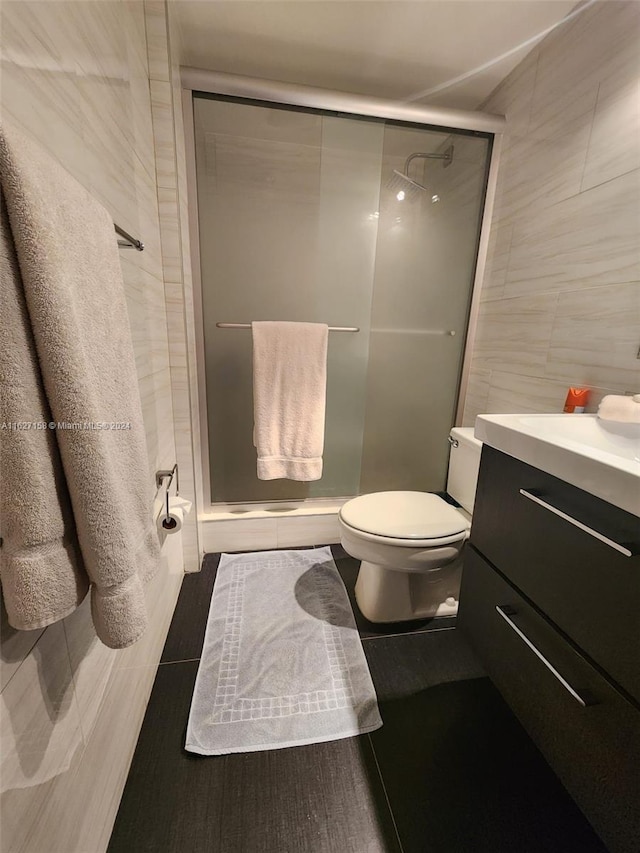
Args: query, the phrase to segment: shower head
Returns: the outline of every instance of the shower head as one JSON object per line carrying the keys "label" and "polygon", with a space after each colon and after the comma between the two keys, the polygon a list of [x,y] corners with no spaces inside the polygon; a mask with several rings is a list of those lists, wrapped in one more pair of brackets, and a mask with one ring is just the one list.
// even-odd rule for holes
{"label": "shower head", "polygon": [[426,187],[410,178],[407,174],[394,169],[392,175],[387,184],[388,189],[395,194],[398,201],[407,200],[412,200],[418,196],[421,191],[427,191]]}
{"label": "shower head", "polygon": [[396,194],[397,201],[409,200],[413,200],[418,197],[421,191],[427,191],[428,188],[422,184],[409,177],[409,168],[412,161],[417,158],[424,159],[441,159],[445,168],[451,164],[453,160],[454,147],[451,144],[443,153],[424,153],[420,152],[412,153],[405,162],[402,173],[398,170],[394,169],[392,175],[387,184],[387,188]]}

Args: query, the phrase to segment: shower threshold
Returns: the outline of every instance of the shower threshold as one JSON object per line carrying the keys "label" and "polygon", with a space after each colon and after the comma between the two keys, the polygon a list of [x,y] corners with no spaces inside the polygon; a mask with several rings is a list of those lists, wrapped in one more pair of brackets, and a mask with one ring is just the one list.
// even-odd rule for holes
{"label": "shower threshold", "polygon": [[267,550],[339,543],[338,511],[350,496],[340,498],[315,498],[302,501],[285,501],[212,504],[208,511],[199,515],[199,521],[202,525],[202,542],[204,553],[210,553]]}
{"label": "shower threshold", "polygon": [[354,494],[349,496],[326,498],[320,497],[297,500],[254,501],[240,502],[213,502],[202,518],[234,517],[238,515],[254,514],[258,517],[270,517],[276,514],[312,515],[338,511],[343,504],[354,497]]}

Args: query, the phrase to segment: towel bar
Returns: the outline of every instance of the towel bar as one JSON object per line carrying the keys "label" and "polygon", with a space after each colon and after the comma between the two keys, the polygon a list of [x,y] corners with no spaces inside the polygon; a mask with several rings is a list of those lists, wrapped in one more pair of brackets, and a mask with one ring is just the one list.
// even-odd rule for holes
{"label": "towel bar", "polygon": [[[251,329],[251,324],[233,323],[227,323],[217,322],[216,327],[223,329],[244,329],[246,330]],[[336,327],[328,326],[329,331],[340,332],[348,332],[355,333],[360,331],[360,327]]]}
{"label": "towel bar", "polygon": [[118,246],[122,248],[134,248],[139,251],[144,251],[144,244],[140,241],[134,238],[118,225],[114,223],[114,229],[121,239],[118,239]]}

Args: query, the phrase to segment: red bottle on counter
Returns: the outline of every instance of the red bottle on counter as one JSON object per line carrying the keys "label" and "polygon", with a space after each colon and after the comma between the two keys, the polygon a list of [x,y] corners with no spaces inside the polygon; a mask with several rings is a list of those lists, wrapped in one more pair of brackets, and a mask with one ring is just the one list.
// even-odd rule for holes
{"label": "red bottle on counter", "polygon": [[590,393],[589,389],[571,388],[568,391],[563,411],[566,413],[583,413],[588,402]]}

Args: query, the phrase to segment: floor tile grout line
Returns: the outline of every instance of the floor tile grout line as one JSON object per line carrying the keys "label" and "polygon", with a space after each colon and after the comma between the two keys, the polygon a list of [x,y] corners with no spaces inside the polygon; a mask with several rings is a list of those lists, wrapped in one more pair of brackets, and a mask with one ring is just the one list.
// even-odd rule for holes
{"label": "floor tile grout line", "polygon": [[448,627],[419,630],[411,632],[391,634],[386,634],[370,636],[365,637],[361,636],[360,638],[362,642],[373,640],[386,639],[400,637],[414,636],[420,634],[435,633],[447,631],[456,630],[456,626],[448,626]]}
{"label": "floor tile grout line", "polygon": [[367,737],[369,741],[378,774],[380,780],[390,816],[394,829],[395,834],[399,847],[400,853],[404,853],[404,848],[401,841],[396,821],[393,812],[380,766],[377,757],[371,734],[368,732]]}
{"label": "floor tile grout line", "polygon": [[33,643],[25,653],[21,660],[3,685],[0,691],[0,695],[3,692],[17,673],[42,637],[48,626],[47,626],[41,630],[38,636]]}

